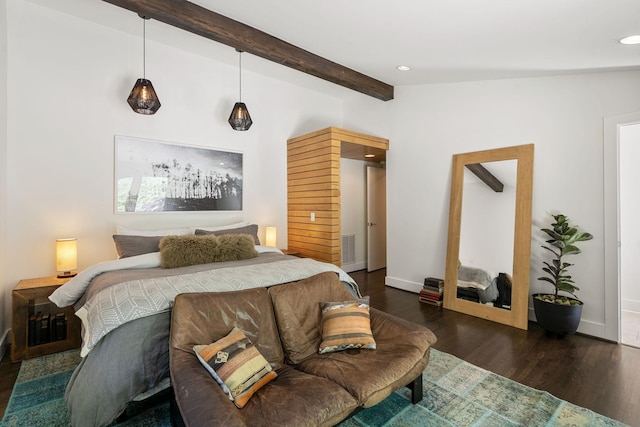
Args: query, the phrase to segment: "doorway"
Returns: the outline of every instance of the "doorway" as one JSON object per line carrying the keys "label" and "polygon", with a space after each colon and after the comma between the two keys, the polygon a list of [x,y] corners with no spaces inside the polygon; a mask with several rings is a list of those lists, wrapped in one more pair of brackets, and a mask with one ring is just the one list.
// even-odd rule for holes
{"label": "doorway", "polygon": [[342,186],[343,171],[341,167],[342,160],[373,161],[381,162],[386,160],[386,153],[389,148],[389,140],[333,127],[325,129],[292,138],[287,140],[287,244],[289,250],[297,252],[303,257],[313,258],[320,261],[342,266],[342,241],[345,234],[359,233],[366,234],[364,207],[365,188],[364,181],[360,190],[363,214],[358,218],[362,224],[362,230],[349,230],[347,224],[343,223],[343,211],[349,218],[355,214],[343,205],[347,189]]}
{"label": "doorway", "polygon": [[[640,287],[637,274],[633,272],[633,264],[624,258],[635,250],[640,251],[640,237],[633,229],[634,223],[633,212],[637,197],[633,191],[633,187],[639,176],[632,170],[635,157],[628,159],[628,150],[638,149],[639,141],[633,136],[640,126],[640,112],[636,112],[604,118],[604,219],[605,275],[605,325],[604,338],[618,342],[630,343],[637,334],[632,331],[633,319],[628,313],[640,309]],[[626,336],[623,341],[623,329]]]}
{"label": "doorway", "polygon": [[640,224],[637,220],[640,216],[640,200],[637,196],[637,184],[640,180],[640,172],[635,164],[640,157],[640,124],[630,124],[619,127],[619,222],[620,306],[620,317],[621,343],[640,348],[640,266],[637,261],[640,257]]}
{"label": "doorway", "polygon": [[386,171],[384,168],[367,166],[367,269],[369,273],[386,267]]}

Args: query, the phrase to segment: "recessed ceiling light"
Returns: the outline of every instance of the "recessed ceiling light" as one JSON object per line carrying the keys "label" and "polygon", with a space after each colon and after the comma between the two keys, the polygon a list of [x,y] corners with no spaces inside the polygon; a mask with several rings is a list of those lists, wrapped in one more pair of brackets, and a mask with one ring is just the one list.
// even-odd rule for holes
{"label": "recessed ceiling light", "polygon": [[409,71],[411,68],[409,66],[403,65],[398,65],[396,68],[401,71]]}
{"label": "recessed ceiling light", "polygon": [[630,45],[636,44],[640,44],[640,35],[633,35],[621,39],[620,42],[620,43]]}
{"label": "recessed ceiling light", "polygon": [[373,158],[376,156],[373,154],[367,154],[366,153],[365,158]]}

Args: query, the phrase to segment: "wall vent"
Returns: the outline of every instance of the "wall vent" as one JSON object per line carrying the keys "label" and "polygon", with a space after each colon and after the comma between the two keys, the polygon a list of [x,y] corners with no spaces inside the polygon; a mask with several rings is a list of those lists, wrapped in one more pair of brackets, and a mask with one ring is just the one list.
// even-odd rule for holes
{"label": "wall vent", "polygon": [[355,252],[355,234],[348,234],[346,235],[342,235],[342,264],[348,264],[355,263],[356,259]]}

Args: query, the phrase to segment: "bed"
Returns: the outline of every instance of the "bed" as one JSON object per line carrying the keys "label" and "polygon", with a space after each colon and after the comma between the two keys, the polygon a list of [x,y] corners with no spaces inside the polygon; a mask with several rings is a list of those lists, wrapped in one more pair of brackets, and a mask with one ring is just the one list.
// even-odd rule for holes
{"label": "bed", "polygon": [[511,294],[510,277],[505,273],[496,274],[486,269],[461,264],[458,268],[458,276],[457,297],[463,299],[484,304],[492,305],[501,308],[510,309],[511,301]]}
{"label": "bed", "polygon": [[247,259],[199,264],[173,268],[163,268],[161,251],[145,252],[155,248],[152,244],[144,252],[97,264],[81,272],[73,279],[53,293],[50,299],[59,306],[74,305],[83,325],[82,332],[81,362],[75,370],[67,386],[65,397],[73,426],[90,425],[101,426],[108,425],[120,415],[132,401],[143,399],[169,386],[169,368],[168,345],[172,301],[177,293],[239,290],[255,287],[265,287],[299,280],[326,271],[334,271],[353,296],[360,296],[358,286],[348,274],[334,265],[303,258],[285,255],[280,250],[256,244],[255,248],[257,256]]}

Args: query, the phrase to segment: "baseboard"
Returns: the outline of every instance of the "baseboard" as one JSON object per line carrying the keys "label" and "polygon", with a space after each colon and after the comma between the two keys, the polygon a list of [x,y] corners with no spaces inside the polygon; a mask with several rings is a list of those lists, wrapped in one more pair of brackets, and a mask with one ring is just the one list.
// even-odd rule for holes
{"label": "baseboard", "polygon": [[633,312],[640,313],[640,301],[634,300],[624,299],[622,300],[621,301],[621,310]]}
{"label": "baseboard", "polygon": [[385,279],[385,285],[396,288],[415,293],[419,293],[423,287],[423,283],[418,283],[388,276]]}
{"label": "baseboard", "polygon": [[[581,319],[577,332],[578,333],[589,336],[607,340],[606,333],[606,329],[605,324],[588,320]],[[533,307],[529,307],[529,312],[528,319],[532,321],[537,322],[534,311]]]}
{"label": "baseboard", "polygon": [[577,332],[586,335],[603,339],[607,339],[606,334],[606,329],[605,324],[597,322],[581,319]]}
{"label": "baseboard", "polygon": [[344,264],[340,267],[347,273],[366,269],[367,267],[367,263],[366,261],[362,261],[360,262],[350,263],[348,264]]}
{"label": "baseboard", "polygon": [[[606,339],[605,325],[602,323],[582,319],[577,332],[582,334],[604,339]],[[387,276],[385,279],[385,285],[415,293],[419,293],[423,286],[423,284]],[[533,307],[529,307],[528,319],[535,322],[537,321]]]}
{"label": "baseboard", "polygon": [[10,340],[11,334],[10,336],[11,329],[7,329],[3,335],[1,340],[0,341],[0,359],[1,361],[4,357],[9,346]]}

